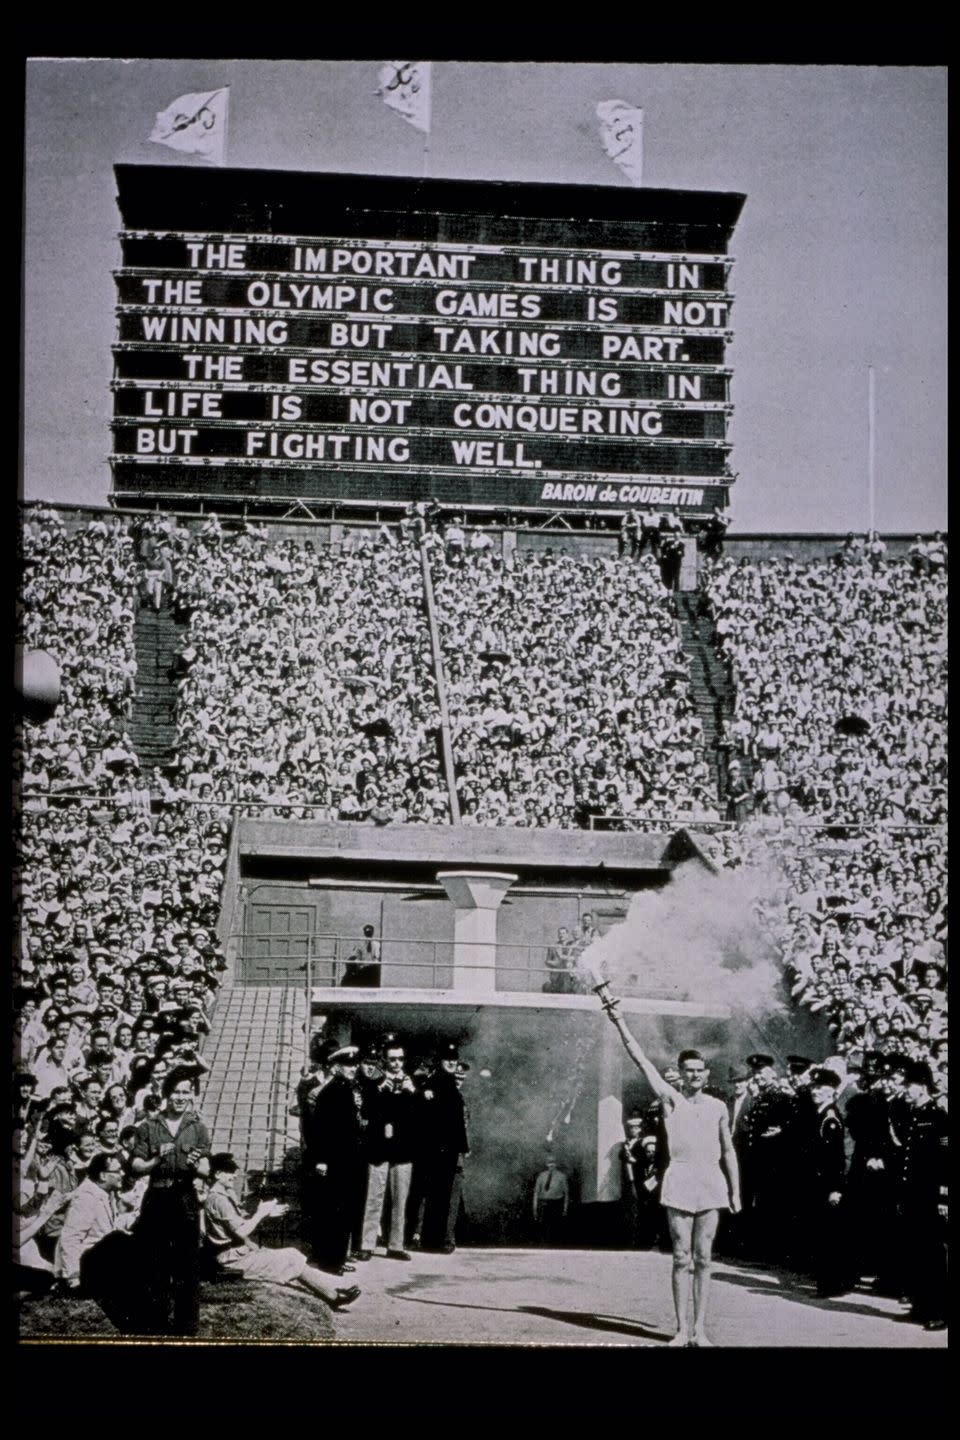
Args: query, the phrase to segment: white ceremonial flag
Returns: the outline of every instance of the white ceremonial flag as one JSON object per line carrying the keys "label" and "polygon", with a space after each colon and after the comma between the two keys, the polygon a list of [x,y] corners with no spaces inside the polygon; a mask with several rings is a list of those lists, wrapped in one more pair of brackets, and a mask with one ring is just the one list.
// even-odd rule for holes
{"label": "white ceremonial flag", "polygon": [[606,153],[626,174],[634,185],[642,185],[643,149],[643,110],[620,100],[610,100],[598,103],[596,112],[601,124],[601,138]]}
{"label": "white ceremonial flag", "polygon": [[223,165],[226,138],[229,86],[210,92],[181,95],[158,115],[149,140],[182,152],[195,154],[218,165]]}
{"label": "white ceremonial flag", "polygon": [[429,134],[431,122],[431,61],[386,61],[381,67],[378,74],[378,88],[376,92],[386,104],[417,129]]}

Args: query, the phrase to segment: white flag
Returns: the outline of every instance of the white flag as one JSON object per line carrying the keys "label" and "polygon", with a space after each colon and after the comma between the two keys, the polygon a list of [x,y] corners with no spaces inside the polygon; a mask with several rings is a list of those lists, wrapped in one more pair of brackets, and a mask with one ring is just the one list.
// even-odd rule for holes
{"label": "white flag", "polygon": [[634,185],[642,185],[643,147],[643,110],[620,100],[610,100],[598,103],[596,112],[601,124],[601,138],[606,153],[627,175]]}
{"label": "white flag", "polygon": [[377,92],[386,104],[417,129],[429,133],[431,120],[431,62],[394,60],[383,63],[379,71]]}
{"label": "white flag", "polygon": [[223,164],[226,136],[229,86],[211,92],[186,94],[179,97],[158,115],[149,140],[182,152],[195,154],[218,165]]}

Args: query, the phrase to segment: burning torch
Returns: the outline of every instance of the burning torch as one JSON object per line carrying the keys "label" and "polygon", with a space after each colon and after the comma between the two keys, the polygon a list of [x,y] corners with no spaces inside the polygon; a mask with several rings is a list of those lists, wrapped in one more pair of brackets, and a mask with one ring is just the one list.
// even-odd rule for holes
{"label": "burning torch", "polygon": [[588,973],[592,983],[591,988],[598,997],[603,1010],[610,1015],[619,1003],[619,999],[610,992],[610,981],[598,964],[587,964]]}

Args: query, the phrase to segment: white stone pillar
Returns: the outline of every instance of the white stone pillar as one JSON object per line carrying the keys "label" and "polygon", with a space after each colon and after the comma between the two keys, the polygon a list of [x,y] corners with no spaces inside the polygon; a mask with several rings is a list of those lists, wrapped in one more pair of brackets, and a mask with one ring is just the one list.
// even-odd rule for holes
{"label": "white stone pillar", "polygon": [[619,1147],[624,1137],[622,1107],[622,1048],[619,1036],[604,1016],[601,1038],[598,1068],[597,1124],[596,1139],[596,1201],[615,1201],[621,1198],[621,1173],[619,1159]]}
{"label": "white stone pillar", "polygon": [[444,887],[455,909],[454,930],[453,991],[487,995],[496,992],[497,910],[506,892],[517,879],[517,875],[484,870],[438,871],[437,879]]}

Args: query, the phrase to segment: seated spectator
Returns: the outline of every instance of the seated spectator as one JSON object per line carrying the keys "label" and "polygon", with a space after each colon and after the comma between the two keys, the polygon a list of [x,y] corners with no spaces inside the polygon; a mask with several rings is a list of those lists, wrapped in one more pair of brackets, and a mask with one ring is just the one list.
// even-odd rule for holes
{"label": "seated spectator", "polygon": [[235,1198],[233,1188],[239,1166],[231,1154],[221,1153],[209,1157],[209,1187],[203,1200],[207,1241],[215,1255],[218,1267],[224,1272],[279,1285],[295,1284],[319,1296],[333,1309],[344,1308],[360,1296],[359,1286],[340,1288],[333,1286],[321,1272],[308,1264],[303,1252],[291,1247],[276,1249],[259,1247],[252,1239],[253,1231],[266,1219],[283,1215],[289,1207],[275,1200],[262,1200],[251,1216],[245,1218]]}
{"label": "seated spectator", "polygon": [[122,1159],[116,1154],[100,1152],[91,1157],[85,1178],[81,1180],[67,1204],[56,1252],[55,1272],[68,1289],[80,1289],[84,1265],[97,1257],[93,1253],[108,1236],[121,1231],[128,1234],[137,1217],[136,1210],[120,1208],[117,1198],[124,1182],[124,1169]]}

